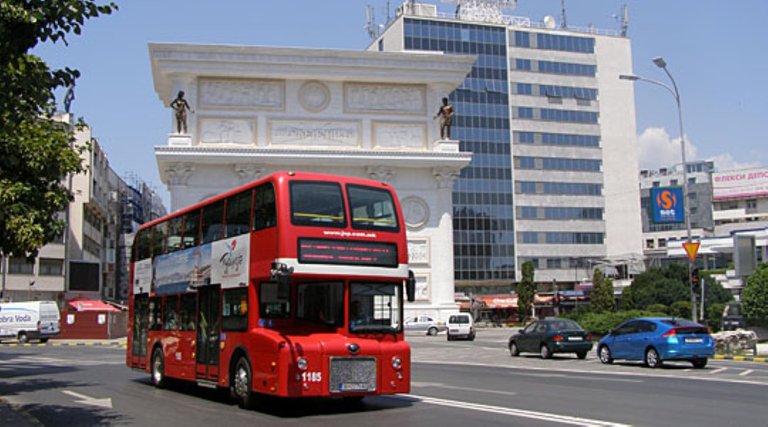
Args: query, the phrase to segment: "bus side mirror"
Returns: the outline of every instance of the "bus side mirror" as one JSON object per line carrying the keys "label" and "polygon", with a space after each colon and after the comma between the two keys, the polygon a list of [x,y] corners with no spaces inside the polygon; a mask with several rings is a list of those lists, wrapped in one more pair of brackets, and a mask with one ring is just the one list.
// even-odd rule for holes
{"label": "bus side mirror", "polygon": [[413,272],[409,269],[409,276],[406,282],[406,294],[408,302],[415,302],[415,288],[416,280]]}

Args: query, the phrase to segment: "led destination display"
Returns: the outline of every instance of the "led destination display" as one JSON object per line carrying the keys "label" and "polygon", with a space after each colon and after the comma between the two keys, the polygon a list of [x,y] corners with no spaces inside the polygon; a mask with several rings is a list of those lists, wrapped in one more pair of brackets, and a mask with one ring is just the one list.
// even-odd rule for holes
{"label": "led destination display", "polygon": [[317,239],[299,239],[299,262],[306,263],[338,264],[394,267],[398,267],[397,249],[395,244],[385,243],[352,241]]}

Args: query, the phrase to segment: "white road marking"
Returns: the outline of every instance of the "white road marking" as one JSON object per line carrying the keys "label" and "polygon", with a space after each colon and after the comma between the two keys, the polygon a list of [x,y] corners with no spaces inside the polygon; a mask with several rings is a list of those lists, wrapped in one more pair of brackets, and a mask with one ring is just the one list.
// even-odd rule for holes
{"label": "white road marking", "polygon": [[623,427],[629,425],[614,422],[561,415],[550,413],[487,405],[422,396],[414,395],[401,395],[392,397],[405,397],[418,400],[428,404],[457,408],[464,410],[471,410],[506,415],[552,422],[557,423],[581,426],[608,426]]}
{"label": "white road marking", "polygon": [[709,374],[716,374],[724,371],[728,369],[727,367],[723,367],[723,368],[716,369],[712,371],[709,372]]}
{"label": "white road marking", "polygon": [[753,372],[755,371],[751,369],[747,369],[739,374],[740,376],[744,376],[748,375]]}
{"label": "white road marking", "polygon": [[99,399],[68,390],[62,390],[62,393],[81,399],[74,402],[81,403],[86,405],[97,406],[110,409],[112,408],[111,398],[105,398]]}

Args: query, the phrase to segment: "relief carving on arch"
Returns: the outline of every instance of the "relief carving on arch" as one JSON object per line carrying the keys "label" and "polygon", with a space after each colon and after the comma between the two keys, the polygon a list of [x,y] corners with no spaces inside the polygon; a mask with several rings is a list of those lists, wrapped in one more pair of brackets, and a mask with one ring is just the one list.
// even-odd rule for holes
{"label": "relief carving on arch", "polygon": [[437,167],[433,169],[433,176],[437,184],[437,188],[442,189],[452,189],[454,181],[458,178],[460,174],[460,170],[458,168],[448,167]]}
{"label": "relief carving on arch", "polygon": [[239,79],[201,79],[199,85],[199,102],[201,107],[214,109],[219,108],[238,108],[279,110],[283,109],[285,104],[284,100],[285,96],[284,82],[275,80]]}
{"label": "relief carving on arch", "polygon": [[164,171],[168,179],[168,185],[187,185],[188,181],[195,169],[193,163],[173,163],[166,165]]}
{"label": "relief carving on arch", "polygon": [[344,85],[345,103],[345,112],[369,113],[420,114],[426,113],[426,90],[424,85],[417,85],[373,84],[367,83],[348,83]]}

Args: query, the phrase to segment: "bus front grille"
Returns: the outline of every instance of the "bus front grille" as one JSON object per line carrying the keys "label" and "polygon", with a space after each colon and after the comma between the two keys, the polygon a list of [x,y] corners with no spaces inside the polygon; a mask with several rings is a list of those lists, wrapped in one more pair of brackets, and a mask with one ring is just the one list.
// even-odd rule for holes
{"label": "bus front grille", "polygon": [[376,359],[372,357],[332,357],[330,360],[330,376],[329,387],[331,393],[352,392],[369,392],[376,391],[377,377],[377,366]]}

